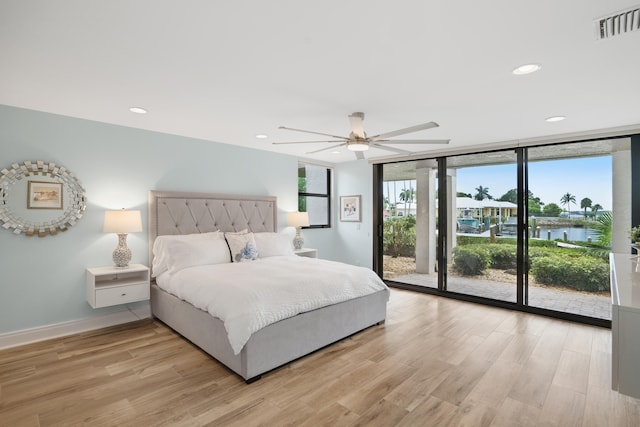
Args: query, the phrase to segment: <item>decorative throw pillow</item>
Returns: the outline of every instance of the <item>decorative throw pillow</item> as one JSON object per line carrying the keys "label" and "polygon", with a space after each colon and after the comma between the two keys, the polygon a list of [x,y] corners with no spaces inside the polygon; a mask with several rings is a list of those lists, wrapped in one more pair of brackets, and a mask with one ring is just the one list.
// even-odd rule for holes
{"label": "decorative throw pillow", "polygon": [[232,261],[237,262],[252,261],[258,259],[258,253],[253,233],[243,232],[233,233],[229,232],[224,234],[227,241],[231,254]]}
{"label": "decorative throw pillow", "polygon": [[274,256],[285,256],[294,255],[293,242],[292,236],[283,233],[267,232],[262,232],[258,233],[254,233],[254,237],[257,249],[259,254],[259,258],[264,258]]}

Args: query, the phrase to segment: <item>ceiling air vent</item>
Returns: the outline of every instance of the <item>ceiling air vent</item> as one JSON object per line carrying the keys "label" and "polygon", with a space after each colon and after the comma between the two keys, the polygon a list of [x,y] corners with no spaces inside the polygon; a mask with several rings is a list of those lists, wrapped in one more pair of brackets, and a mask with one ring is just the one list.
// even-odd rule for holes
{"label": "ceiling air vent", "polygon": [[640,30],[640,6],[634,6],[636,7],[600,18],[596,20],[596,24],[597,38],[601,40],[620,35],[626,33]]}

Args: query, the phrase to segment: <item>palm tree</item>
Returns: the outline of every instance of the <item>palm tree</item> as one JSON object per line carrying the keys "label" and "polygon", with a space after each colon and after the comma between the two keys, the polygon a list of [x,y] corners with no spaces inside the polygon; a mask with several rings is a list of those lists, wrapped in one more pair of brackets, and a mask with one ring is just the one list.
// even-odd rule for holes
{"label": "palm tree", "polygon": [[602,210],[604,208],[601,205],[596,203],[592,207],[591,205],[591,210],[594,216],[595,217],[598,211]]}
{"label": "palm tree", "polygon": [[409,211],[408,213],[407,205],[413,202],[415,195],[415,189],[411,188],[405,188],[400,192],[399,197],[404,203],[405,205],[405,214],[408,215]]}
{"label": "palm tree", "polygon": [[592,204],[592,200],[589,198],[583,198],[581,201],[581,208],[584,209],[584,217],[586,220],[587,216],[587,211],[586,213],[587,208],[591,208]]}
{"label": "palm tree", "polygon": [[489,188],[487,187],[480,186],[476,188],[477,194],[474,196],[475,200],[479,200],[480,201],[486,199],[490,199],[492,198],[489,193]]}
{"label": "palm tree", "polygon": [[562,196],[560,200],[562,205],[567,205],[567,211],[569,214],[569,218],[570,216],[570,204],[572,203],[576,203],[576,197],[569,192]]}
{"label": "palm tree", "polygon": [[388,211],[390,215],[393,215],[395,210],[395,205],[392,203],[391,202],[388,196],[385,196],[383,199],[383,211]]}
{"label": "palm tree", "polygon": [[612,216],[610,212],[603,212],[598,218],[596,223],[594,227],[595,231],[595,236],[598,243],[603,246],[610,247],[612,240]]}

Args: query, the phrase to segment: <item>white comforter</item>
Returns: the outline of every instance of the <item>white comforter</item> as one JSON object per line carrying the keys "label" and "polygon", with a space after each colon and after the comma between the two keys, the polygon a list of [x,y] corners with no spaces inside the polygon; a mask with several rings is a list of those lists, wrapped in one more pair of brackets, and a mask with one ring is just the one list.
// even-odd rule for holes
{"label": "white comforter", "polygon": [[158,278],[159,287],[222,320],[227,331],[229,341],[236,355],[240,352],[253,333],[268,325],[297,314],[370,294],[387,288],[374,272],[369,269],[331,261],[294,256],[278,256],[247,262],[200,266],[183,269],[170,276]]}

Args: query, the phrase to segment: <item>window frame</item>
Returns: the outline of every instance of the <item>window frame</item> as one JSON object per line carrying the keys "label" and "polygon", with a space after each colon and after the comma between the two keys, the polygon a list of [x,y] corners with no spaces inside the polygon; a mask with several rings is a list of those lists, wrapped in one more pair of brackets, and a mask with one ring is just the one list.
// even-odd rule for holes
{"label": "window frame", "polygon": [[300,178],[299,169],[309,166],[319,167],[326,169],[326,175],[327,179],[326,186],[327,192],[326,194],[322,193],[304,192],[300,191],[300,187],[298,184],[298,202],[301,197],[313,197],[326,199],[327,203],[327,224],[313,224],[300,228],[305,229],[312,229],[331,228],[332,224],[332,168],[325,165],[321,165],[303,161],[299,161],[297,171],[298,171],[297,175],[298,183]]}

